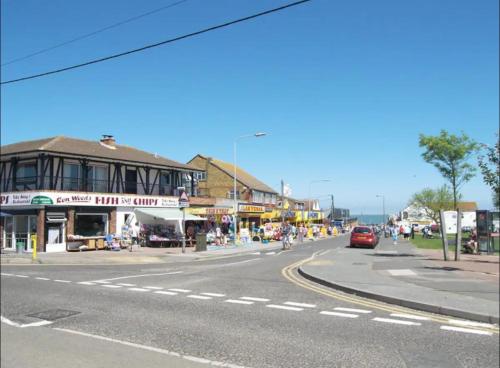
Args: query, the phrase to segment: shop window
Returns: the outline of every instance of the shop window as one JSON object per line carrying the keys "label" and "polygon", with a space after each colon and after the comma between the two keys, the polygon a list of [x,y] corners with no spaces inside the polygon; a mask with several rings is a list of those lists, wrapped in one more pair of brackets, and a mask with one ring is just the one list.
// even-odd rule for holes
{"label": "shop window", "polygon": [[108,226],[108,218],[107,214],[75,214],[75,235],[86,236],[102,236],[106,235]]}
{"label": "shop window", "polygon": [[12,215],[7,217],[2,217],[3,227],[2,225],[3,230],[2,239],[5,248],[10,249],[15,248],[15,246],[13,242],[13,230],[14,226],[13,223],[13,219]]}
{"label": "shop window", "polygon": [[16,174],[16,190],[32,190],[36,189],[36,183],[37,179],[36,172],[36,163],[32,162],[33,163],[25,163],[17,165]]}
{"label": "shop window", "polygon": [[78,191],[80,190],[81,168],[79,164],[71,163],[64,163],[64,171],[63,190]]}

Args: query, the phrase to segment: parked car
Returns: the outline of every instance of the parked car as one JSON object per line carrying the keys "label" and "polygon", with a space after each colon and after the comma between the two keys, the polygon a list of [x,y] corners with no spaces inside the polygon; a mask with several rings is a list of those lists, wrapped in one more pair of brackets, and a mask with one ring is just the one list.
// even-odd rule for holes
{"label": "parked car", "polygon": [[367,246],[373,248],[375,248],[378,243],[379,239],[377,235],[371,227],[363,226],[357,226],[352,230],[351,234],[350,243],[350,247],[361,246]]}

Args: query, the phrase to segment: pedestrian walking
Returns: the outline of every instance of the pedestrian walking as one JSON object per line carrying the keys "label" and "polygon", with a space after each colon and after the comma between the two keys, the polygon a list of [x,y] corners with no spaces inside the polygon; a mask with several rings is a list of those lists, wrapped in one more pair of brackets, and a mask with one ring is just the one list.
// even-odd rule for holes
{"label": "pedestrian walking", "polygon": [[393,226],[391,230],[391,233],[394,246],[395,245],[397,245],[397,244],[399,229],[397,226]]}
{"label": "pedestrian walking", "polygon": [[415,235],[415,226],[412,226],[411,229],[411,239],[414,239]]}

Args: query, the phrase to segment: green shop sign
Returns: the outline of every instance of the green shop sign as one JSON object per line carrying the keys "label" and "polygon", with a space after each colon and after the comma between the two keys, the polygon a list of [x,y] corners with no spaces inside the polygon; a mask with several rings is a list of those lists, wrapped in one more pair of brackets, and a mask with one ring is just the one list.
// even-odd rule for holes
{"label": "green shop sign", "polygon": [[36,196],[32,198],[31,203],[31,204],[40,205],[52,205],[53,203],[52,199],[46,196]]}

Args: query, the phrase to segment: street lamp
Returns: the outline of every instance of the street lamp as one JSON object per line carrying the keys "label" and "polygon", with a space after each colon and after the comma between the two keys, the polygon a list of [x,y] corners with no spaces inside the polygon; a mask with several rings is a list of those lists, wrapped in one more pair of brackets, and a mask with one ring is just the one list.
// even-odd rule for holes
{"label": "street lamp", "polygon": [[[329,179],[320,179],[318,180],[313,180],[309,182],[308,193],[308,200],[309,206],[308,210],[310,213],[311,209],[311,186],[313,183],[330,182],[332,181]],[[308,218],[309,220],[309,215]],[[303,219],[304,221],[304,216]]]}
{"label": "street lamp", "polygon": [[377,198],[382,198],[383,210],[383,223],[385,226],[386,221],[385,210],[385,196],[383,195],[376,195]]}
{"label": "street lamp", "polygon": [[234,139],[233,150],[233,162],[234,166],[233,187],[233,198],[234,226],[234,244],[236,244],[237,236],[237,200],[236,195],[237,183],[236,160],[237,145],[237,141],[244,138],[257,137],[262,137],[267,135],[267,133],[261,132],[257,132],[257,133],[245,135],[240,136]]}

